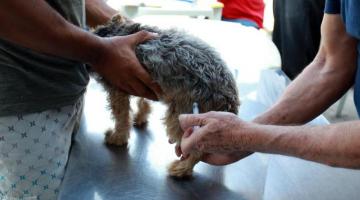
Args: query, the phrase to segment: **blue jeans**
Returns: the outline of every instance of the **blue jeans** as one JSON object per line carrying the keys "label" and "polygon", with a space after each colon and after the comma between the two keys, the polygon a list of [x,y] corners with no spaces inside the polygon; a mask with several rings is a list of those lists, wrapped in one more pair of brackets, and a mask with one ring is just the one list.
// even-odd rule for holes
{"label": "blue jeans", "polygon": [[254,21],[247,19],[229,19],[222,17],[222,20],[225,21],[237,23],[239,23],[245,26],[257,28],[255,29],[259,29],[259,26]]}

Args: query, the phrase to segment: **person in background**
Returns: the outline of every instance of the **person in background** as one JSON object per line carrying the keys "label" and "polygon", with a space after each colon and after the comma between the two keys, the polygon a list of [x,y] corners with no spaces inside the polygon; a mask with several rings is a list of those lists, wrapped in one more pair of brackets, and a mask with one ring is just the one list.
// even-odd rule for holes
{"label": "person in background", "polygon": [[263,28],[263,22],[265,5],[263,1],[264,0],[219,0],[219,2],[223,3],[224,7],[222,13],[222,20],[224,21],[235,22],[240,23],[245,26],[255,27],[255,28],[259,29]]}
{"label": "person in background", "polygon": [[319,47],[320,41],[320,28],[323,17],[323,12],[325,4],[325,0],[274,0],[273,4],[274,18],[273,40],[279,51],[281,56],[282,66],[281,68],[290,79],[294,79],[315,57]]}
{"label": "person in background", "polygon": [[129,36],[105,38],[101,38],[85,30],[87,25],[93,27],[108,22],[117,11],[107,6],[103,0],[6,0],[0,2],[0,155],[0,199],[39,199],[50,200],[57,199],[59,189],[65,173],[72,135],[76,128],[82,113],[83,98],[89,79],[85,64],[89,65],[109,82],[119,89],[130,94],[155,99],[160,90],[158,86],[154,84],[149,75],[136,58],[134,50],[136,45],[154,37],[150,32],[139,32]]}

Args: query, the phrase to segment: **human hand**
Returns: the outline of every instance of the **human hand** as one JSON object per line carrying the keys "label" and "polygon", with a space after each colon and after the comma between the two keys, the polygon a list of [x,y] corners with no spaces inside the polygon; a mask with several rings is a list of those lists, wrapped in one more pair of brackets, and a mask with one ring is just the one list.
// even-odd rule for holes
{"label": "human hand", "polygon": [[[227,165],[238,161],[252,154],[253,152],[242,151],[240,152],[232,153],[228,154],[210,153],[204,153],[201,158],[201,161],[212,165]],[[175,151],[176,155],[182,159],[185,159],[185,157],[181,155],[183,154],[181,149],[180,144],[176,144],[175,147]],[[171,144],[175,143],[175,141],[169,140],[170,145]],[[190,128],[186,131],[188,131],[192,132],[193,130],[194,129]],[[193,133],[185,133],[188,134],[188,135]]]}
{"label": "human hand", "polygon": [[227,165],[238,161],[252,154],[252,152],[249,152],[243,151],[241,152],[234,153],[228,154],[216,154],[206,153],[202,155],[201,161],[213,165]]}
{"label": "human hand", "polygon": [[132,95],[143,97],[154,100],[158,99],[162,92],[158,84],[153,81],[148,73],[140,63],[135,54],[135,47],[139,44],[156,37],[156,35],[145,31],[141,31],[134,34],[125,36],[120,36],[108,38],[101,38],[102,48],[99,57],[92,63],[89,64],[111,84],[118,88],[122,91]]}
{"label": "human hand", "polygon": [[[247,123],[242,121],[235,115],[231,113],[221,112],[211,112],[207,113],[195,115],[180,115],[179,119],[181,127],[185,132],[182,139],[180,153],[185,158],[193,151],[199,151],[206,154],[203,159],[206,162],[213,164],[225,164],[233,162],[250,154],[250,153],[244,151],[244,145],[248,143],[249,138],[247,138],[246,131],[239,132],[239,130],[246,130],[248,125]],[[194,126],[200,126],[199,128],[193,129]],[[179,155],[179,150],[177,150],[177,154]]]}

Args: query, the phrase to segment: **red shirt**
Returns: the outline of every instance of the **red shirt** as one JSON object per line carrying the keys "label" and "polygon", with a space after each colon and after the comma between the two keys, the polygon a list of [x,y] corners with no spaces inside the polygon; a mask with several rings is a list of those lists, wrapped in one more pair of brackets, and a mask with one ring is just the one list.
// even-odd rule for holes
{"label": "red shirt", "polygon": [[248,19],[253,21],[257,23],[257,24],[261,29],[263,26],[263,21],[265,4],[264,4],[263,0],[217,0],[220,2],[224,4],[223,12],[222,15],[224,18],[231,19]]}

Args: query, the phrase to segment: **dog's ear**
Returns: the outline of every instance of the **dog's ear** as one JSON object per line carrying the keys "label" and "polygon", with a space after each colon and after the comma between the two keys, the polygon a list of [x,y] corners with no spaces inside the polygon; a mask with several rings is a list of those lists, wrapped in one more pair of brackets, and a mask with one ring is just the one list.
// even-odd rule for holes
{"label": "dog's ear", "polygon": [[113,16],[111,21],[116,24],[122,24],[125,20],[125,18],[119,14],[117,14]]}

